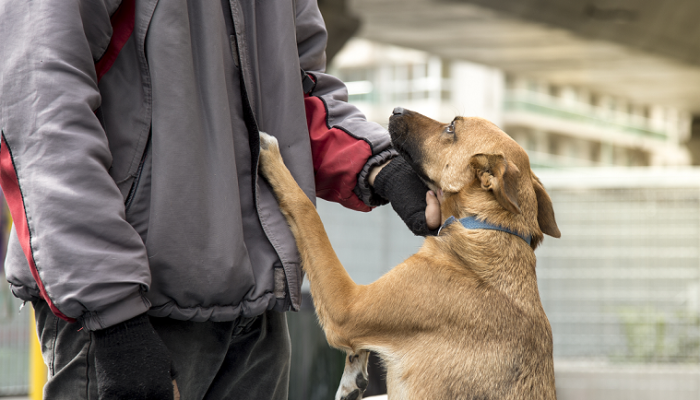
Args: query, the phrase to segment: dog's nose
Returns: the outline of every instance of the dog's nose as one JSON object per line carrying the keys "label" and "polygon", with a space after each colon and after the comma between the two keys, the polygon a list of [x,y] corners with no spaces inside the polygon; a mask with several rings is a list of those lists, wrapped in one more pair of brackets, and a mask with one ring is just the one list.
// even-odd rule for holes
{"label": "dog's nose", "polygon": [[405,110],[401,107],[397,107],[393,109],[392,115],[401,115],[403,114]]}

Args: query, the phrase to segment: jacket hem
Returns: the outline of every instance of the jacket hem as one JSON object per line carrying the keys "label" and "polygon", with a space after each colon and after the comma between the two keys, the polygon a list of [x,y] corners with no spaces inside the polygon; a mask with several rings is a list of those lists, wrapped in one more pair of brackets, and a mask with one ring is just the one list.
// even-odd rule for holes
{"label": "jacket hem", "polygon": [[218,322],[233,321],[240,317],[251,318],[262,314],[266,311],[274,308],[278,300],[273,292],[269,292],[256,299],[251,300],[247,299],[236,305],[216,305],[207,307],[201,306],[188,307],[177,305],[174,300],[161,305],[154,306],[149,310],[148,315],[155,317],[166,317],[178,320],[197,322],[211,321]]}
{"label": "jacket hem", "polygon": [[119,301],[113,305],[105,309],[98,311],[89,311],[82,315],[78,320],[87,330],[93,331],[107,328],[130,319],[141,314],[146,313],[149,309],[151,304],[149,300],[141,295],[141,293],[135,293],[127,298]]}

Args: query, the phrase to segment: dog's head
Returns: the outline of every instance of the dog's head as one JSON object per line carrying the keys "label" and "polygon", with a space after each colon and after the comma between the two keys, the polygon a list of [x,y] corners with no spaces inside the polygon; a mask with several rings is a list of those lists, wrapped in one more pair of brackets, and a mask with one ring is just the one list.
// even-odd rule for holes
{"label": "dog's head", "polygon": [[390,119],[389,130],[394,148],[408,161],[431,189],[443,191],[442,211],[443,220],[452,215],[459,218],[469,215],[476,215],[494,223],[532,237],[532,249],[542,241],[543,233],[555,237],[560,237],[549,195],[530,168],[528,155],[523,148],[491,122],[480,118],[467,118],[457,117],[449,123],[441,123],[412,111],[396,108]]}

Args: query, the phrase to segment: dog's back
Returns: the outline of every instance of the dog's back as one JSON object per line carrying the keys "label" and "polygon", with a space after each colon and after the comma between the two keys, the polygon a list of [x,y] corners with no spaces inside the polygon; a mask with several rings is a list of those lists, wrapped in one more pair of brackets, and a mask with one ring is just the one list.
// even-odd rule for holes
{"label": "dog's back", "polygon": [[[428,238],[420,251],[380,279],[390,281],[413,282],[402,286],[406,291],[415,291],[416,302],[401,306],[422,317],[422,325],[405,337],[398,333],[390,349],[378,349],[387,367],[387,379],[392,399],[555,399],[552,354],[552,337],[550,325],[542,308],[537,289],[533,254],[523,256],[514,251],[510,259],[502,254],[496,257],[483,249],[510,246],[488,231],[468,231],[456,226],[441,233],[440,237]],[[465,244],[462,248],[455,248],[450,241],[458,241]],[[389,299],[377,299],[382,304]]]}

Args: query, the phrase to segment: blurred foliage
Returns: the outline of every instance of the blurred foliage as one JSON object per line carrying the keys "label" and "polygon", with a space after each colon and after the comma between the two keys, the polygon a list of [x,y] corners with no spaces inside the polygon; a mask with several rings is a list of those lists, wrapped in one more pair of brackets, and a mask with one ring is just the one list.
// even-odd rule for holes
{"label": "blurred foliage", "polygon": [[617,314],[620,320],[626,343],[626,349],[610,357],[615,361],[622,362],[649,363],[700,363],[700,317],[697,313],[685,310],[663,311],[655,307],[648,306],[646,307],[625,307],[618,310]]}

